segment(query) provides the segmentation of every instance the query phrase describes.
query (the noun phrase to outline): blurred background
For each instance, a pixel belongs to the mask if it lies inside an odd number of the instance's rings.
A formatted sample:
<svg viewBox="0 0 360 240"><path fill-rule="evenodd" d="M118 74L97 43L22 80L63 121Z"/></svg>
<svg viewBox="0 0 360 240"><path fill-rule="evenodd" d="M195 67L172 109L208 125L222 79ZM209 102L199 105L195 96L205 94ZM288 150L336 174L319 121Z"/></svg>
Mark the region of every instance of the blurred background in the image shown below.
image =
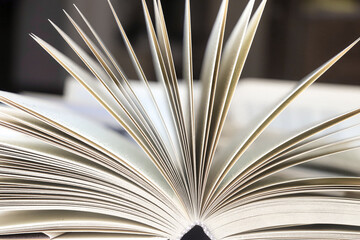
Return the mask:
<svg viewBox="0 0 360 240"><path fill-rule="evenodd" d="M75 59L76 57L48 22L48 17L72 37L79 39L61 9L65 9L76 20L81 21L72 4L75 3L82 11L109 47L130 79L136 78L112 15L106 1L88 0L0 0L0 27L1 31L0 46L0 67L1 75L0 88L4 90L17 91L35 91L61 94L67 73L27 35L32 32ZM345 47L360 35L360 0L269 0L242 77L269 78L293 80L299 80ZM141 1L113 0L113 4L120 18L149 79L154 80L154 75L141 5ZM191 2L192 14L194 71L195 78L199 78L202 58L208 37L221 0L196 0ZM162 2L179 79L182 72L182 41L184 0L163 0ZM331 70L322 77L319 81L347 84L360 84L360 46L356 46ZM227 24L227 36L237 20L247 1L243 0L231 0ZM148 1L148 6L152 7L152 1Z"/></svg>

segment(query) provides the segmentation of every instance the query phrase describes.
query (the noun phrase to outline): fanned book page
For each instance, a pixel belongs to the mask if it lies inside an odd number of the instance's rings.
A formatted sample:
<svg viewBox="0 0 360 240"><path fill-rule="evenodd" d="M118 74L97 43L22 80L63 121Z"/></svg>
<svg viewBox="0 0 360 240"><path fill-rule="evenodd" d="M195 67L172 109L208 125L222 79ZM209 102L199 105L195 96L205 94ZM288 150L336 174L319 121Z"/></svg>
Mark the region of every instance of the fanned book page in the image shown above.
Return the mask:
<svg viewBox="0 0 360 240"><path fill-rule="evenodd" d="M29 35L98 101L129 135L125 136L66 109L26 96L0 91L0 169L0 238L43 236L52 239L182 239L199 238L193 230L211 239L360 239L360 170L346 171L341 167L344 154L354 162L359 161L356 151L360 146L359 121L360 108L348 110L305 129L300 129L287 139L279 142L272 136L270 141L264 141L267 128L293 101L355 45L357 40L305 77L255 124L243 131L227 133L225 142L223 135L235 90L267 1L257 2L250 0L228 38L224 39L229 0L222 1L206 46L200 79L201 96L197 96L194 91L191 19L191 0L185 0L183 44L183 75L184 93L180 90L162 6L160 0L153 0L154 13L149 12L146 1L142 0L143 11L154 68L166 101L159 101L141 66L140 62L110 1L108 10L113 16L142 88L135 88L97 33L86 16L76 7L78 21L65 12L66 17L84 42L85 50L54 23L50 23L88 69L83 68L35 34ZM335 156L338 164L325 165L329 156ZM318 166L332 166L330 172L322 171ZM308 164L322 159L322 165Z"/></svg>

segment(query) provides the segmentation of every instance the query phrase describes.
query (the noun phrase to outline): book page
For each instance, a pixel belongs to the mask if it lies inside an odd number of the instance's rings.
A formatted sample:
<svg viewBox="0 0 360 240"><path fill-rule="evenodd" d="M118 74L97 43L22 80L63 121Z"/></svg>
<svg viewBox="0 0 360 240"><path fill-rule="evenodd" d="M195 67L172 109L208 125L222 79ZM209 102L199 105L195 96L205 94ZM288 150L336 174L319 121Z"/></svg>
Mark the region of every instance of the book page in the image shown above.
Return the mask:
<svg viewBox="0 0 360 240"><path fill-rule="evenodd" d="M360 224L359 212L360 210L357 199L335 198L316 196L312 197L308 196L301 196L297 197L286 197L278 199L271 199L250 203L219 214L214 215L206 219L206 224L214 238L221 239L236 234L264 229L269 229L287 226L306 225L316 224L320 222L324 224L345 225L356 226ZM237 216L241 213L241 219ZM218 222L221 218L221 223Z"/></svg>
<svg viewBox="0 0 360 240"><path fill-rule="evenodd" d="M82 233L77 233L73 232L75 233L66 233L58 237L51 239L62 240L82 240L80 239L89 240L96 240L100 239L109 240L120 240L118 239L125 240L167 240L167 238L162 238L150 236L133 235L124 233L125 234L117 233L98 233L94 232Z"/></svg>
<svg viewBox="0 0 360 240"><path fill-rule="evenodd" d="M196 121L196 154L198 174L199 195L200 197L203 189L203 177L206 158L205 159L207 146L213 107L214 103L216 82L218 78L218 74L223 43L228 6L228 0L223 0L214 23L206 48L203 61L200 75L200 79L202 87L202 93L198 109L195 115Z"/></svg>
<svg viewBox="0 0 360 240"><path fill-rule="evenodd" d="M239 146L236 150L232 149L228 149L227 153L221 156L216 156L220 159L215 159L213 164L218 164L211 169L215 170L209 175L209 186L214 186L210 192L210 196L216 191L220 191L232 181L237 176L243 172L251 163L256 160L251 158L239 160L244 153L248 148L266 128L274 118L278 116L294 99L317 79L337 61L359 41L359 38L341 52L332 58L317 69L304 78L293 91L290 92L260 123L253 131ZM219 189L219 185L221 185Z"/></svg>
<svg viewBox="0 0 360 240"><path fill-rule="evenodd" d="M11 101L12 105L26 109L37 117L47 122L51 125L58 127L64 131L98 148L114 157L126 165L130 164L129 166L143 175L152 183L161 188L166 194L169 197L176 201L173 194L173 191L153 164L142 151L138 151L136 146L127 139L99 125L94 123L87 119L84 119L65 109L54 109L54 106L50 106L41 101L10 93L0 92L3 101Z"/></svg>
<svg viewBox="0 0 360 240"><path fill-rule="evenodd" d="M104 214L84 212L90 210L88 209L77 208L77 210L72 209L64 210L45 210L22 211L0 210L0 223L2 227L0 234L5 233L19 233L18 229L22 229L23 232L38 232L56 229L62 231L88 231L121 232L135 231L141 234L160 235L167 236L163 232L150 228L143 224L131 221L118 217L111 216Z"/></svg>

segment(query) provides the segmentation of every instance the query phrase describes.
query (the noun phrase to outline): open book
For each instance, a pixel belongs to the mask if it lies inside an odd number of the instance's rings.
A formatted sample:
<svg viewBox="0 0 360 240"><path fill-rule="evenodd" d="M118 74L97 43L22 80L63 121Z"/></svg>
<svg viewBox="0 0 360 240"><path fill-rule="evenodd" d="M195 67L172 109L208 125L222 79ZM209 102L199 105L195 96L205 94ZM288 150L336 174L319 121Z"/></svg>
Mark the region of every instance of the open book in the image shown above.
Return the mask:
<svg viewBox="0 0 360 240"><path fill-rule="evenodd" d="M360 239L360 177L340 171L329 175L303 174L293 166L334 155L341 162L343 153L355 152L360 143L357 133L358 122L346 122L360 114L360 109L352 110L298 132L283 142L271 141L264 145L260 141L266 128L288 105L356 44L357 40L337 55L308 75L252 128L232 133L227 144L222 144L222 132L233 95L265 6L265 0L253 11L254 1L250 0L228 39L224 40L225 25L229 1L223 0L210 35L204 57L201 76L201 95L195 103L193 87L190 0L185 3L183 55L183 76L186 87L185 99L181 96L160 1L154 1L154 24L143 0L144 15L155 69L167 101L160 104L152 90L115 11L109 1L110 7L144 91L140 94L135 92L125 74L83 14L78 11L87 29L88 34L67 14L69 19L91 52L92 57L58 27L50 22L89 69L85 70L40 38L32 34L32 38L93 95L127 132L129 136L125 136L67 111L35 99L7 92L1 92L0 125L0 235L43 232L53 239L107 238L126 239L179 239L195 225L201 226L209 237L216 239L300 239L307 238Z"/></svg>

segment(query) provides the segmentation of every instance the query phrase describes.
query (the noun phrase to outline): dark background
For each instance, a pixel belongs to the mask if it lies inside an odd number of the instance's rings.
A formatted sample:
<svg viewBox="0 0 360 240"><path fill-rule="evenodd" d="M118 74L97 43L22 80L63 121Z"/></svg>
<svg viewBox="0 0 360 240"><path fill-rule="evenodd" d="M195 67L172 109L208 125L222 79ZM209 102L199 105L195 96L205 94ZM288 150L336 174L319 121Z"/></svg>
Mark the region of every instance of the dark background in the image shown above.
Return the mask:
<svg viewBox="0 0 360 240"><path fill-rule="evenodd" d="M27 35L32 32L67 54L76 58L48 22L48 17L74 38L79 39L61 10L64 9L80 23L82 23L72 4L76 3L104 40L130 78L136 78L115 23L106 1L89 0L0 0L0 69L1 73L0 90L22 91L26 90L55 93L61 93L66 72ZM254 77L299 80L360 36L360 0L269 0L251 51L242 77ZM112 0L114 5L149 79L154 79L154 75L140 0ZM202 58L210 30L220 4L220 0L196 0L191 2L192 14L194 70L195 79L199 77ZM184 0L162 0L179 79L181 77L181 65ZM357 46L318 81L360 85L360 46ZM227 36L239 17L247 1L243 0L230 0L230 5L227 23ZM151 11L152 1L147 1Z"/></svg>

